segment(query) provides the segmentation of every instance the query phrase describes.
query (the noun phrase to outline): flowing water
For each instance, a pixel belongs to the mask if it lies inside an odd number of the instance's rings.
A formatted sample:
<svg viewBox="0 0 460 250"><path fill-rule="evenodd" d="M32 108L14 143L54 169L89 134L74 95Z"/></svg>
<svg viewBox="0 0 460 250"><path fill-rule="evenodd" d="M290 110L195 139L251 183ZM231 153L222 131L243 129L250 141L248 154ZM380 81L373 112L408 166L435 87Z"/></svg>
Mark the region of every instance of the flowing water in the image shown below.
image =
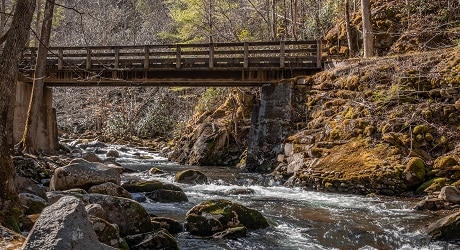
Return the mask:
<svg viewBox="0 0 460 250"><path fill-rule="evenodd" d="M431 242L419 231L423 226L438 219L428 213L417 212L410 209L415 201L398 198L374 197L314 192L295 188L286 188L261 175L245 173L232 168L211 167L213 168L193 167L205 173L213 181L208 185L195 185L175 184L181 186L188 197L190 202L176 203L158 203L147 200L142 204L150 214L173 218L183 222L187 211L198 203L212 199L227 199L260 211L268 219L271 227L248 232L248 237L236 240L228 240L196 237L185 232L175 235L180 249L460 249L460 242ZM172 183L176 172L192 167L172 163L154 153L138 149L126 148L117 161L125 167L138 172L123 175L124 179L131 178L153 179ZM237 188L250 188L256 192L250 195L227 195L228 191ZM154 166L164 170L166 174L151 176L146 171ZM137 197L144 194L132 194Z"/></svg>

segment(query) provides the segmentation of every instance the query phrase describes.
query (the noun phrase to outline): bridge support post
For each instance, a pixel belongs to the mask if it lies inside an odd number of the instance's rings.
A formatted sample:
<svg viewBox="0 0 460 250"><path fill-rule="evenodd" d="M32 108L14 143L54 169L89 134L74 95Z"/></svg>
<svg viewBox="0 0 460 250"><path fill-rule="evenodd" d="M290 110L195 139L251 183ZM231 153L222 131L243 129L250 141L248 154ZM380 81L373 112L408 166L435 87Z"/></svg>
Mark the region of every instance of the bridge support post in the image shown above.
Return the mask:
<svg viewBox="0 0 460 250"><path fill-rule="evenodd" d="M283 152L283 142L290 132L291 128L292 104L294 83L290 81L285 81L280 83L264 86L262 87L260 101L254 106L253 110L248 149L246 163L246 168L251 171L260 172L271 172L276 166L277 160L277 156Z"/></svg>
<svg viewBox="0 0 460 250"><path fill-rule="evenodd" d="M52 88L45 88L42 102L42 106L40 110L40 118L37 132L35 138L38 151L47 152L52 152L58 149L58 138L56 116L56 111L52 106ZM19 82L17 84L14 110L13 131L13 139L15 144L19 142L22 138L28 110L33 85L25 83Z"/></svg>

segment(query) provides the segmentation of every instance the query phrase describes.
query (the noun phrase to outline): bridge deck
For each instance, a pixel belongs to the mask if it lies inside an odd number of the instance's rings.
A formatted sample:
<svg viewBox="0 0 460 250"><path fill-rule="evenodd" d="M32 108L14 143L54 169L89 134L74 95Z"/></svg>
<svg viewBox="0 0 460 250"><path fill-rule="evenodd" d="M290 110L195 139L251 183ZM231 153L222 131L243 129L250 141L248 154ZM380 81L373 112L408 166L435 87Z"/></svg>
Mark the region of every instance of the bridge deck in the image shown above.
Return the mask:
<svg viewBox="0 0 460 250"><path fill-rule="evenodd" d="M207 44L148 45L144 46L109 46L87 47L58 47L50 48L47 61L47 77L44 85L51 86L134 86L138 85L149 86L259 86L284 79L308 74L321 68L321 43L316 41L283 41L281 42L225 43ZM37 49L31 47L26 51L21 67L20 82L32 82Z"/></svg>

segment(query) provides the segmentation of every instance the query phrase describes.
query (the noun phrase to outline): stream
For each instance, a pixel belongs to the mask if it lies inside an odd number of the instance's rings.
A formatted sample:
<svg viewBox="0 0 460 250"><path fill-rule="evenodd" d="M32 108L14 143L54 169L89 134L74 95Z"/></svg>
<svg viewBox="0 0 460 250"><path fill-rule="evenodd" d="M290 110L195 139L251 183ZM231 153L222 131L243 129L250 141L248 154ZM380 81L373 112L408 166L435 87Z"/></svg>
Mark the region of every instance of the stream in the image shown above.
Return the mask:
<svg viewBox="0 0 460 250"><path fill-rule="evenodd" d="M184 232L175 236L180 249L311 249L460 249L460 242L431 242L419 231L421 227L440 218L425 212L418 212L410 209L416 200L391 197L372 197L342 194L323 193L295 188L288 188L273 182L270 178L257 174L243 172L235 168L215 167L201 167L181 166L145 149L136 149L125 146L110 145L108 149L115 149L120 152L120 157L115 160L124 167L136 171L122 175L124 180L131 178L153 179L173 184L175 173L185 169L197 169L206 174L211 181L210 185L190 185L174 183L182 188L190 201L179 203L158 203L147 200L141 203L149 214L176 219L183 223L187 211L195 205L211 199L227 199L260 211L270 223L270 228L248 231L248 237L234 240L203 238ZM228 195L227 191L237 188L249 188L255 191L253 195ZM156 167L166 172L160 175L150 175L146 172L152 167ZM137 193L133 197L144 195ZM106 158L101 153L100 158Z"/></svg>

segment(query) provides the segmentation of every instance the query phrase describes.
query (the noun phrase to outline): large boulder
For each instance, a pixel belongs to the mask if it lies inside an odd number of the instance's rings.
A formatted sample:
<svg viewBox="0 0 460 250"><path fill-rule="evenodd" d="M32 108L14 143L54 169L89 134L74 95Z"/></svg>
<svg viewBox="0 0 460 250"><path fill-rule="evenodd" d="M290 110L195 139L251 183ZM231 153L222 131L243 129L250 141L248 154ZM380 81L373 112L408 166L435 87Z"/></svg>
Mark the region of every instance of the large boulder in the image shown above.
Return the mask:
<svg viewBox="0 0 460 250"><path fill-rule="evenodd" d="M445 217L429 225L426 229L426 233L431 236L435 240L460 240L460 234L457 232L460 232L460 211L451 215Z"/></svg>
<svg viewBox="0 0 460 250"><path fill-rule="evenodd" d="M153 228L150 217L144 208L137 202L130 199L100 194L87 194L82 196L84 200L91 204L100 204L102 208L106 211L107 221L111 223L117 224L120 230L120 235L123 237L129 235L139 234L141 233L150 232Z"/></svg>
<svg viewBox="0 0 460 250"><path fill-rule="evenodd" d="M108 183L105 183L93 186L87 191L90 193L96 193L103 194L120 197L132 199L132 197L128 191L122 187L116 184L111 182L106 182Z"/></svg>
<svg viewBox="0 0 460 250"><path fill-rule="evenodd" d="M205 174L197 170L188 169L180 172L176 174L175 181L179 183L194 184L205 184L209 181Z"/></svg>
<svg viewBox="0 0 460 250"><path fill-rule="evenodd" d="M269 225L267 221L261 213L255 210L227 200L211 200L197 205L187 212L185 226L190 233L200 235L211 235L229 228L240 227L244 226L250 229L256 229L268 227ZM209 226L213 230L208 230L204 232L200 232L205 226ZM222 229L219 229L219 226L216 220L222 225Z"/></svg>
<svg viewBox="0 0 460 250"><path fill-rule="evenodd" d="M112 167L101 163L93 163L86 161L82 159L74 159L69 165L62 167L56 169L54 174L51 179L50 188L52 190L65 190L74 188L78 188L87 189L94 185L102 184L107 182L111 182L120 185L121 180L120 175L120 169L116 167Z"/></svg>
<svg viewBox="0 0 460 250"><path fill-rule="evenodd" d="M23 208L26 215L37 214L41 213L43 209L47 206L48 206L48 202L44 199L36 195L28 193L20 193L19 196L20 202Z"/></svg>
<svg viewBox="0 0 460 250"><path fill-rule="evenodd" d="M57 249L79 249L83 250L94 249L115 249L104 244L99 241L86 212L82 201L74 197L66 196L44 210L27 238L23 248L25 250L32 250L39 249L44 250L48 249L52 250Z"/></svg>
<svg viewBox="0 0 460 250"><path fill-rule="evenodd" d="M142 234L132 235L125 237L126 242L131 250L152 249L158 249L173 250L178 249L177 243L173 236L170 235L167 230L161 228L160 230Z"/></svg>
<svg viewBox="0 0 460 250"><path fill-rule="evenodd" d="M94 153L93 152L90 152L83 154L82 159L83 159L89 162L101 163L104 161L101 158Z"/></svg>
<svg viewBox="0 0 460 250"><path fill-rule="evenodd" d="M439 196L438 194L438 198L450 203L459 204L460 202L460 190L453 186L444 186L441 190Z"/></svg>
<svg viewBox="0 0 460 250"><path fill-rule="evenodd" d="M106 220L107 218L107 214L103 207L99 204L88 204L90 205L86 205L85 208L88 214L89 215L95 217L102 218L100 219Z"/></svg>

